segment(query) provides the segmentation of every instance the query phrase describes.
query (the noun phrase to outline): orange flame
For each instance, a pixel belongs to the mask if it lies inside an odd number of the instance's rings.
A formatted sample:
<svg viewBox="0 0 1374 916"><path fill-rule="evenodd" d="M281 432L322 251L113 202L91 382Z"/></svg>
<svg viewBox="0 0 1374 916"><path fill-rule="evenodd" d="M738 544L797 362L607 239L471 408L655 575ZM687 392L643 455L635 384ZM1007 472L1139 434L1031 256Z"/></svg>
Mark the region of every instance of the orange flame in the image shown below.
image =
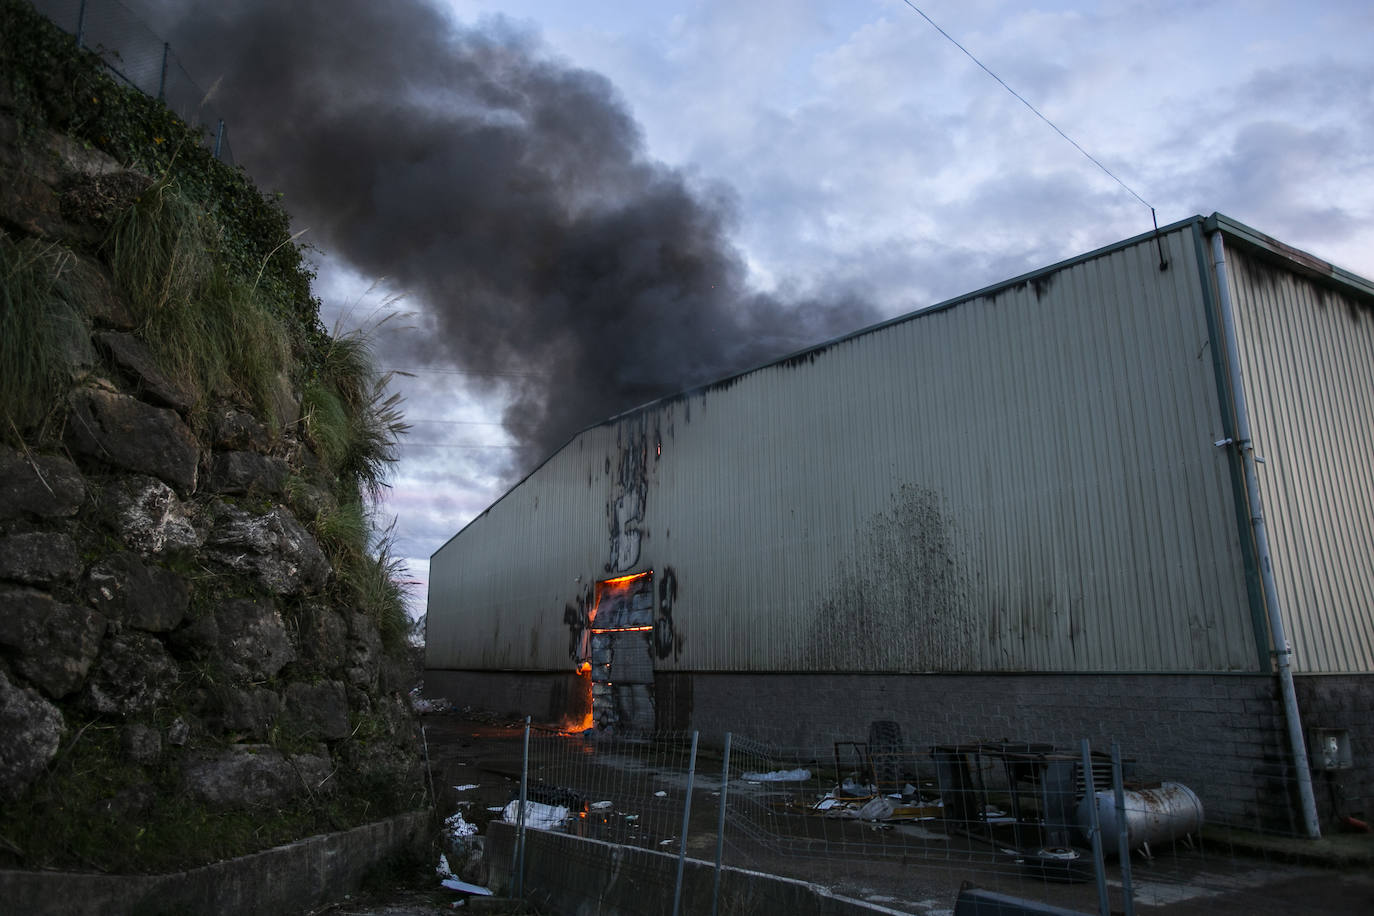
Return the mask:
<svg viewBox="0 0 1374 916"><path fill-rule="evenodd" d="M592 703L592 693L591 666L589 662L584 661L577 667L577 674L585 680L586 712L584 718L579 722L569 721L565 723L565 734L574 734L587 731L594 727L594 721Z"/></svg>
<svg viewBox="0 0 1374 916"><path fill-rule="evenodd" d="M636 574L632 574L628 575L601 581L596 584L602 587L619 585L652 575L652 571L646 571Z"/></svg>

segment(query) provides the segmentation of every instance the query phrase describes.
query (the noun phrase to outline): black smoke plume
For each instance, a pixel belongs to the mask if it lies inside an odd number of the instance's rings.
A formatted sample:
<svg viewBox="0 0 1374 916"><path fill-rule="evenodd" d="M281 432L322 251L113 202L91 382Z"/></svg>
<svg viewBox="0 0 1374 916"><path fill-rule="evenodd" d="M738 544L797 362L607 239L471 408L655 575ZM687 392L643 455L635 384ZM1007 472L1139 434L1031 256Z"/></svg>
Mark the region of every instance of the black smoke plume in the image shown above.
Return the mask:
<svg viewBox="0 0 1374 916"><path fill-rule="evenodd" d="M857 301L785 303L747 289L742 259L729 240L732 213L728 191L695 188L682 174L646 159L640 132L608 79L555 60L530 33L499 19L463 27L419 0L250 0L212 4L169 2L152 12L180 58L202 85L218 81L215 103L228 119L235 157L263 187L280 190L298 225L309 227L315 244L369 276L384 276L406 290L433 323L432 334L415 336L413 358L446 361L517 387L503 423L522 446L519 471L544 458L580 428L648 400L721 377L850 329L874 317Z"/></svg>

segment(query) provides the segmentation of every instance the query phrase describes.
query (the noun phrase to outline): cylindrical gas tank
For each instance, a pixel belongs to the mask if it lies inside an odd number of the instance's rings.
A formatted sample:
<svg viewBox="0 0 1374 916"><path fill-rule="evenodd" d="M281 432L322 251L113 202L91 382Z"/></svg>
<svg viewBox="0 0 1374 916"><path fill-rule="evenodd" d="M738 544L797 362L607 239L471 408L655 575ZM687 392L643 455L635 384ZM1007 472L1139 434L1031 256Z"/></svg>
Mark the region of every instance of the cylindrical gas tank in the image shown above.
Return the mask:
<svg viewBox="0 0 1374 916"><path fill-rule="evenodd" d="M1129 789L1124 792L1124 802L1128 850L1133 851L1147 844L1160 844L1199 831L1203 823L1203 806L1195 793L1181 783L1164 781L1158 787ZM1114 791L1106 790L1095 793L1104 854L1117 855L1120 835L1118 816ZM1090 826L1090 800L1086 795L1078 805L1076 814L1078 827L1086 837Z"/></svg>

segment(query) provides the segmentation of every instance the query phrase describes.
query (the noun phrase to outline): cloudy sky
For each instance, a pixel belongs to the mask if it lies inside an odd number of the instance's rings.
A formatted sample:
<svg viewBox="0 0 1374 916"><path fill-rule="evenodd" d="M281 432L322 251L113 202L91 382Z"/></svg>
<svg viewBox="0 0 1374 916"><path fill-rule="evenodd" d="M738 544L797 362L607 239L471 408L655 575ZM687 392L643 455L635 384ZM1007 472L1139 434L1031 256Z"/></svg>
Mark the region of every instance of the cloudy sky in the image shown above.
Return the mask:
<svg viewBox="0 0 1374 916"><path fill-rule="evenodd" d="M165 0L148 13L199 82L220 84L237 159L284 200L320 250L320 290L330 320L353 326L399 308L409 314L378 332L383 363L414 374L397 380L413 424L382 513L395 518L399 549L423 584L430 554L573 430L640 401L1148 230L1151 210L1042 122L902 0L671 0L654 3L455 0L240 2L221 11ZM1216 210L1367 277L1374 277L1374 67L1367 54L1374 4L1352 2L1030 2L923 0L917 6L1158 211L1160 225ZM642 318L645 330L629 340L640 361L609 373L599 343Z"/></svg>

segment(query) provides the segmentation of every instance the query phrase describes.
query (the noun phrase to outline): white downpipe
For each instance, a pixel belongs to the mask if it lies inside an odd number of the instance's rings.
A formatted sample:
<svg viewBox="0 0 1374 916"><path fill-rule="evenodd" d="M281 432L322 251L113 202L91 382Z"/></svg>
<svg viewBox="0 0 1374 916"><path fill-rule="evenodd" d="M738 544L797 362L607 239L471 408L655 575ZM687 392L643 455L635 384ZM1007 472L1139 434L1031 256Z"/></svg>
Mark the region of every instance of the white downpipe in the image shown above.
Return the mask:
<svg viewBox="0 0 1374 916"><path fill-rule="evenodd" d="M1291 648L1288 642L1280 608L1259 488L1249 422L1227 273L1222 234L1217 230L1210 235L1213 265L1219 292L1219 300L1226 360L1229 372L1236 426L1234 444L1242 458L1249 517L1257 550L1263 593L1274 650L1291 751L1293 756L1306 831L1309 837L1318 838L1321 834L1313 790L1311 773L1291 669Z"/></svg>

